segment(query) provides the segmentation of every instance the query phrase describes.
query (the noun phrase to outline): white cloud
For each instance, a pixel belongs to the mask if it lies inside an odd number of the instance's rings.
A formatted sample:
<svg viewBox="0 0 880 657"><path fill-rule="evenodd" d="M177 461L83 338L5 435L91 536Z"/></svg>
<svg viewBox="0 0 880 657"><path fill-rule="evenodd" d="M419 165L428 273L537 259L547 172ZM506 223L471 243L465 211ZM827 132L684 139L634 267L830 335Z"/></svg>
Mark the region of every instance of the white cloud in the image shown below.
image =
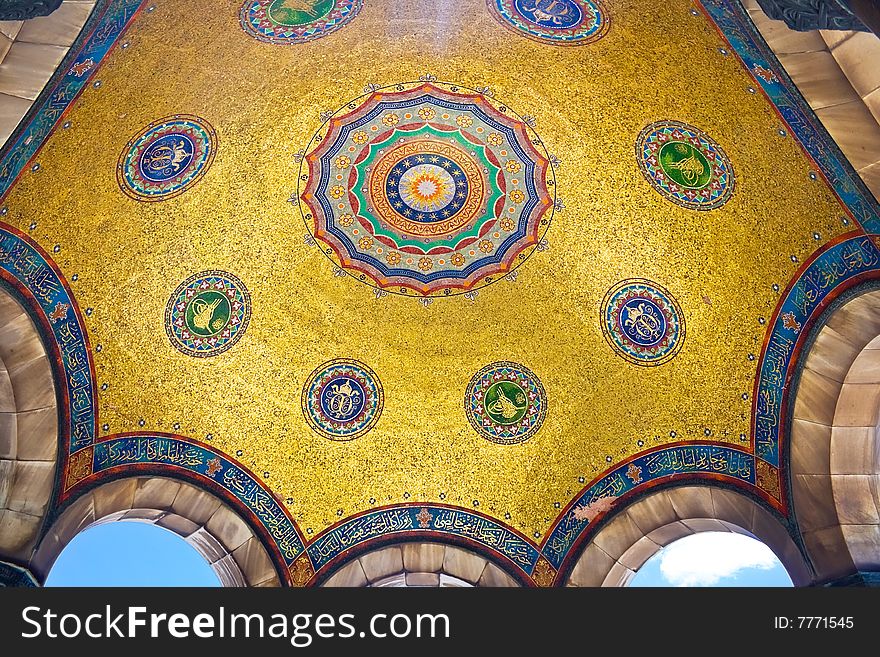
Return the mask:
<svg viewBox="0 0 880 657"><path fill-rule="evenodd" d="M695 586L712 586L724 578L729 577L746 568L754 568L764 570L772 569L777 563L777 559L773 552L764 544L752 538L735 533L703 532L679 540L664 548L660 555L660 572L672 586L684 587Z"/></svg>

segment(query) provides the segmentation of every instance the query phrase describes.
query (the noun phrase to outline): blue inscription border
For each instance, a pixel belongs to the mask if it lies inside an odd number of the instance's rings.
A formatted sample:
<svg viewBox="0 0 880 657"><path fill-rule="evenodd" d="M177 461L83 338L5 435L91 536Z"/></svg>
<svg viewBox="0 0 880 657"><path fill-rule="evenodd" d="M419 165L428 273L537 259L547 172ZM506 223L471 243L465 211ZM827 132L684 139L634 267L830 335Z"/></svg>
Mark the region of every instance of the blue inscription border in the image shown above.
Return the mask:
<svg viewBox="0 0 880 657"><path fill-rule="evenodd" d="M737 0L698 0L703 9L771 102L796 138L818 167L828 183L862 228L871 233L880 233L880 205L818 119L759 32L744 8Z"/></svg>
<svg viewBox="0 0 880 657"><path fill-rule="evenodd" d="M57 350L54 359L56 386L61 392L61 415L59 425L63 444L68 443L67 450L72 453L88 446L94 441L97 418L95 379L90 347L82 318L69 287L55 264L37 244L11 226L0 224L0 269L5 274L3 278L13 283L36 307L31 309L44 333L44 338L50 339Z"/></svg>
<svg viewBox="0 0 880 657"><path fill-rule="evenodd" d="M880 251L872 238L864 235L851 233L827 244L807 261L784 293L776 309L760 359L753 400L753 427L754 449L756 456L779 468L780 462L780 438L784 435L783 420L789 397L789 383L794 370L793 366L809 327L821 313L822 309L844 289L866 276L880 276Z"/></svg>
<svg viewBox="0 0 880 657"><path fill-rule="evenodd" d="M284 579L289 577L287 570L306 549L298 527L282 504L247 468L224 454L205 445L171 434L146 434L119 434L103 439L94 445L93 473L76 486L89 486L115 470L131 475L152 467L164 473L186 473L202 484L209 482L226 493L241 511L256 521L263 530L263 537L284 566Z"/></svg>
<svg viewBox="0 0 880 657"><path fill-rule="evenodd" d="M644 453L614 467L585 488L582 492L560 515L542 544L541 553L555 569L559 570L571 550L585 532L595 526L596 520L610 510L618 498L666 478L677 476L708 476L735 483L748 485L756 492L756 465L754 454L723 444L715 443L689 443L667 446Z"/></svg>
<svg viewBox="0 0 880 657"><path fill-rule="evenodd" d="M101 64L146 0L99 0L80 36L14 133L0 152L0 199L6 196L12 186L57 126L62 117L86 86L90 83Z"/></svg>

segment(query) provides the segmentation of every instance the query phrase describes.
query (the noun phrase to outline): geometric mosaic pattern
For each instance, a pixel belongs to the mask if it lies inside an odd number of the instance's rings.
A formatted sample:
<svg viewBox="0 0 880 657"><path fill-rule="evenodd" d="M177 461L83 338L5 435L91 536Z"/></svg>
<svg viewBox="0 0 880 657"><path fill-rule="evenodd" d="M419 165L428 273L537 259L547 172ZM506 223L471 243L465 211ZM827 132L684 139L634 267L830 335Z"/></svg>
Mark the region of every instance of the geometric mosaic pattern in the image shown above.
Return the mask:
<svg viewBox="0 0 880 657"><path fill-rule="evenodd" d="M554 45L582 45L596 41L607 33L609 26L609 17L606 9L599 0L487 0L488 7L495 18L504 26L520 34L535 40Z"/></svg>
<svg viewBox="0 0 880 657"><path fill-rule="evenodd" d="M540 429L547 413L547 398L543 387L536 375L527 368L517 363L501 361L489 365L480 370L471 380L465 394L465 408L468 419L475 430L490 441L500 444L513 444L526 441Z"/></svg>
<svg viewBox="0 0 880 657"><path fill-rule="evenodd" d="M184 354L197 357L215 356L231 348L243 335L249 322L251 310L250 295L242 282L231 274L220 271L207 271L193 275L179 285L170 298L166 307L165 320L166 332L172 345Z"/></svg>
<svg viewBox="0 0 880 657"><path fill-rule="evenodd" d="M673 358L681 348L685 337L685 326L684 317L678 304L664 288L655 283L641 279L629 279L616 284L606 294L601 306L602 316L600 320L603 334L611 347L626 360L634 364L647 366L663 364Z"/></svg>
<svg viewBox="0 0 880 657"><path fill-rule="evenodd" d="M720 146L707 135L697 128L677 121L661 121L649 125L642 130L636 142L636 156L641 172L654 189L667 199L685 208L696 210L711 210L719 207L730 199L734 190L735 182L732 164Z"/></svg>
<svg viewBox="0 0 880 657"><path fill-rule="evenodd" d="M117 180L122 191L136 200L147 201L157 201L169 199L182 193L197 182L206 172L214 158L217 145L217 138L214 129L204 120L194 116L184 115L174 115L152 123L126 144L117 164Z"/></svg>
<svg viewBox="0 0 880 657"><path fill-rule="evenodd" d="M538 245L551 220L554 201L548 188L555 188L548 154L530 126L506 107L480 93L449 84L416 82L379 89L345 106L335 114L313 140L301 166L299 197L306 226L327 257L360 281L395 293L440 296L461 293L489 284L519 266Z"/></svg>
<svg viewBox="0 0 880 657"><path fill-rule="evenodd" d="M384 406L384 396L382 386L376 374L367 366L359 361L348 359L337 359L325 363L316 368L307 379L302 394L302 408L305 419L312 429L329 439L343 441L351 440L366 434L378 421Z"/></svg>
<svg viewBox="0 0 880 657"><path fill-rule="evenodd" d="M357 15L363 4L363 0L246 0L240 11L240 23L245 32L261 41L274 44L298 44L320 38L341 28Z"/></svg>

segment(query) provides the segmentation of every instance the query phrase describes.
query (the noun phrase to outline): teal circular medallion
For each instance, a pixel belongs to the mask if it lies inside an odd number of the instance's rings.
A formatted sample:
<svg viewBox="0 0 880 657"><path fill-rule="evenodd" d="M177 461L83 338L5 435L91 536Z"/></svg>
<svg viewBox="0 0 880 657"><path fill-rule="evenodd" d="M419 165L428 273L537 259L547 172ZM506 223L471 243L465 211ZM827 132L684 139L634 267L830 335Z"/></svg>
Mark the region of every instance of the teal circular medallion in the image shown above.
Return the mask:
<svg viewBox="0 0 880 657"><path fill-rule="evenodd" d="M647 125L641 132L636 142L635 153L639 167L644 177L658 193L671 202L686 208L696 210L712 210L725 204L733 195L735 184L734 170L731 162L721 147L705 133L697 128L681 122L666 120Z"/></svg>
<svg viewBox="0 0 880 657"><path fill-rule="evenodd" d="M231 348L242 336L249 322L251 303L248 291L240 280L227 272L217 271L206 271L192 276L178 286L166 306L165 329L171 343L176 349L188 355L199 357L215 356Z"/></svg>
<svg viewBox="0 0 880 657"><path fill-rule="evenodd" d="M465 396L465 408L468 419L478 433L489 440L501 444L513 444L523 442L533 436L540 428L546 416L547 400L543 386L535 374L524 366L513 362L501 361L489 365L480 370L470 381Z"/></svg>

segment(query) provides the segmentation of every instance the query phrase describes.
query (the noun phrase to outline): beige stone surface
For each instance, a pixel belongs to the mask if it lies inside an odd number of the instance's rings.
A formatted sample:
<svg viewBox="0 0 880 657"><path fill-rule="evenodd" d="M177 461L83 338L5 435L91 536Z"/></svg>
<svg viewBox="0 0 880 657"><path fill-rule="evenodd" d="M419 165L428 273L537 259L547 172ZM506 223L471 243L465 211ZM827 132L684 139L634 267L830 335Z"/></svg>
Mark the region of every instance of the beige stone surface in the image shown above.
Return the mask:
<svg viewBox="0 0 880 657"><path fill-rule="evenodd" d="M8 371L14 394L17 408L20 411L41 409L49 407L54 407L56 402L55 391L48 358L44 355L21 364L15 369L10 368Z"/></svg>
<svg viewBox="0 0 880 657"><path fill-rule="evenodd" d="M366 554L360 557L360 562L367 579L372 583L393 574L403 571L402 549L398 546L393 546L385 548Z"/></svg>
<svg viewBox="0 0 880 657"><path fill-rule="evenodd" d="M880 383L870 384L844 383L837 403L834 418L834 426L876 426L880 409Z"/></svg>
<svg viewBox="0 0 880 657"><path fill-rule="evenodd" d="M643 537L638 540L627 550L622 554L618 560L622 564L633 571L637 571L649 559L661 549L662 547L649 538Z"/></svg>
<svg viewBox="0 0 880 657"><path fill-rule="evenodd" d="M876 524L869 525L841 525L841 529L850 551L855 567L861 570L875 571L880 569L880 527Z"/></svg>
<svg viewBox="0 0 880 657"><path fill-rule="evenodd" d="M433 572L417 572L415 573L407 573L405 576L405 584L409 587L440 587L440 574Z"/></svg>
<svg viewBox="0 0 880 657"><path fill-rule="evenodd" d="M427 573L440 571L443 565L446 546L442 544L434 543L407 543L402 546L403 561L404 567L408 572L423 572Z"/></svg>
<svg viewBox="0 0 880 657"><path fill-rule="evenodd" d="M780 62L792 78L797 79L799 88L813 109L825 107L846 102L859 101L860 98L844 75L835 59L830 52L822 50L779 55Z"/></svg>
<svg viewBox="0 0 880 657"><path fill-rule="evenodd" d="M47 408L20 412L16 419L18 448L17 458L21 460L56 461L58 446L58 412L56 407L53 405Z"/></svg>
<svg viewBox="0 0 880 657"><path fill-rule="evenodd" d="M170 510L173 502L181 486L179 482L170 479L160 478L139 478L137 486L134 492L132 507L159 510Z"/></svg>
<svg viewBox="0 0 880 657"><path fill-rule="evenodd" d="M876 475L863 475L849 474L847 475L832 475L831 477L839 522L843 525L877 525L880 521L875 501L876 495Z"/></svg>
<svg viewBox="0 0 880 657"><path fill-rule="evenodd" d="M858 474L867 475L875 473L880 465L877 452L878 445L876 440L877 427L833 427L832 434L829 469L832 474Z"/></svg>
<svg viewBox="0 0 880 657"><path fill-rule="evenodd" d="M50 15L45 17L40 17L26 21L17 35L17 41L23 42L49 44L68 47L73 43L91 13L95 2L75 2L67 1L62 3L60 7Z"/></svg>
<svg viewBox="0 0 880 657"><path fill-rule="evenodd" d="M323 584L327 587L345 587L358 588L366 586L368 582L362 566L359 560L354 560L341 568Z"/></svg>
<svg viewBox="0 0 880 657"><path fill-rule="evenodd" d="M93 491L92 496L94 500L95 516L101 518L120 511L126 511L132 508L134 504L134 496L139 481L135 478L126 478L104 484Z"/></svg>
<svg viewBox="0 0 880 657"><path fill-rule="evenodd" d="M581 554L570 575L566 586L589 587L597 587L601 586L612 567L617 562L593 543L589 543Z"/></svg>
<svg viewBox="0 0 880 657"><path fill-rule="evenodd" d="M838 522L830 476L826 475L794 475L792 479L793 483L793 496L795 507L797 511L797 519L801 532L807 532L835 526Z"/></svg>
<svg viewBox="0 0 880 657"><path fill-rule="evenodd" d="M519 587L518 582L500 568L490 562L488 562L476 586L485 587ZM407 580L409 583L409 574Z"/></svg>
<svg viewBox="0 0 880 657"><path fill-rule="evenodd" d="M593 539L596 545L613 558L618 559L638 541L645 535L633 521L626 512L619 514L609 523L604 526Z"/></svg>
<svg viewBox="0 0 880 657"><path fill-rule="evenodd" d="M829 326L825 326L819 333L809 353L806 365L809 369L837 382L843 383L850 366L859 354L864 345L854 345L848 336L840 333Z"/></svg>
<svg viewBox="0 0 880 657"><path fill-rule="evenodd" d="M832 428L827 425L795 418L792 423L790 448L791 452L791 469L793 474L825 474L829 473L832 435Z"/></svg>
<svg viewBox="0 0 880 657"><path fill-rule="evenodd" d="M846 376L846 383L861 384L880 383L880 350L876 349L865 349L859 355L852 364Z"/></svg>
<svg viewBox="0 0 880 657"><path fill-rule="evenodd" d="M859 95L863 97L880 87L880 41L872 32L858 32L834 46L831 51L852 86Z"/></svg>
<svg viewBox="0 0 880 657"><path fill-rule="evenodd" d="M459 578L473 584L479 581L487 562L481 557L465 550L451 546L447 546L444 560L443 571L451 575Z"/></svg>
<svg viewBox="0 0 880 657"><path fill-rule="evenodd" d="M795 393L794 417L828 425L832 424L838 396L842 384L811 370L807 366L803 371Z"/></svg>
<svg viewBox="0 0 880 657"><path fill-rule="evenodd" d="M16 511L40 517L44 514L51 494L54 481L55 462L27 461L17 461L15 474L12 485L9 490L6 505L11 510Z"/></svg>
<svg viewBox="0 0 880 657"><path fill-rule="evenodd" d="M231 553L238 564L247 582L251 585L269 579L276 574L276 570L260 540L254 536Z"/></svg>
<svg viewBox="0 0 880 657"><path fill-rule="evenodd" d="M218 498L211 494L187 484L182 484L171 506L172 511L189 519L198 524L204 525L223 503Z"/></svg>
<svg viewBox="0 0 880 657"><path fill-rule="evenodd" d="M67 52L68 48L53 45L18 42L13 43L0 67L0 93L6 94L34 101Z"/></svg>
<svg viewBox="0 0 880 657"><path fill-rule="evenodd" d="M229 551L233 551L244 543L252 534L251 530L243 520L234 512L225 506L221 506L211 517L206 525L206 529L218 539Z"/></svg>

